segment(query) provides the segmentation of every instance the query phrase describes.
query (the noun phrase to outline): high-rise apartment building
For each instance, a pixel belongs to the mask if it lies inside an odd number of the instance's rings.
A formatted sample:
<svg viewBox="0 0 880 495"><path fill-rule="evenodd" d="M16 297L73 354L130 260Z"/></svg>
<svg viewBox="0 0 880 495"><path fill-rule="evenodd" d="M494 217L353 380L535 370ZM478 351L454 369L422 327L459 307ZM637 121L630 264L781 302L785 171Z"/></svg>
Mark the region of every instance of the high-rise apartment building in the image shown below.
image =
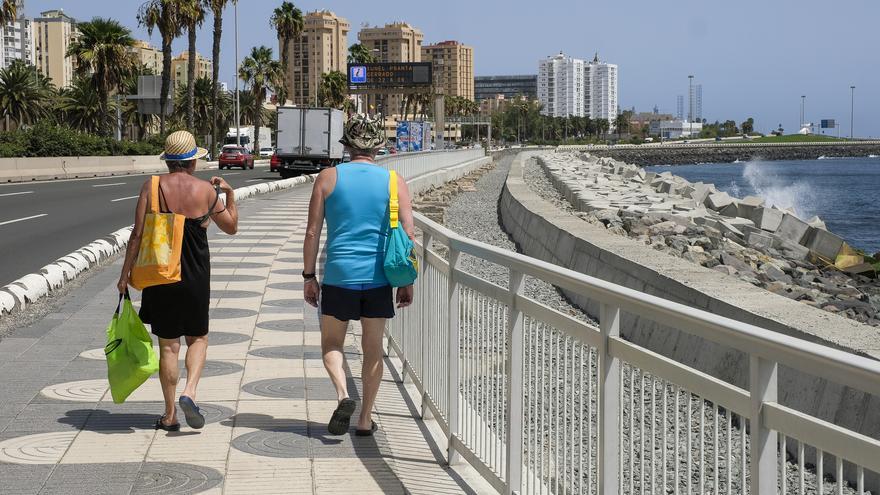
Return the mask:
<svg viewBox="0 0 880 495"><path fill-rule="evenodd" d="M290 93L287 97L293 104L302 106L318 104L317 98L322 74L334 71L346 72L348 48L347 36L350 29L350 23L345 19L327 10L308 12L304 18L304 28L299 39L290 41L290 65L285 76Z"/></svg>
<svg viewBox="0 0 880 495"><path fill-rule="evenodd" d="M130 50L134 54L139 66L149 70L156 75L160 75L162 71L163 61L163 55L161 50L147 42L138 40Z"/></svg>
<svg viewBox="0 0 880 495"><path fill-rule="evenodd" d="M364 27L358 34L359 43L372 52L378 62L422 62L422 45L424 36L421 31L404 22L396 22L382 27ZM389 95L379 100L385 102L385 108L380 110L386 115L402 115L403 95ZM370 107L377 106L371 99ZM372 108L369 110L374 111L379 109Z"/></svg>
<svg viewBox="0 0 880 495"><path fill-rule="evenodd" d="M585 93L584 98L585 110L584 115L593 119L605 119L612 123L618 115L618 65L599 61L597 53L593 60L584 66L584 83Z"/></svg>
<svg viewBox="0 0 880 495"><path fill-rule="evenodd" d="M445 95L462 97L474 101L473 47L465 45L457 41L445 41L435 44L421 46L421 61L433 63L434 82L443 89Z"/></svg>
<svg viewBox="0 0 880 495"><path fill-rule="evenodd" d="M171 64L171 76L172 88L176 89L187 85L188 79L189 51L183 51L181 54L173 58ZM196 67L195 78L212 78L212 61L196 53ZM159 62L161 68L161 52Z"/></svg>
<svg viewBox="0 0 880 495"><path fill-rule="evenodd" d="M39 71L50 78L56 87L63 88L70 86L73 82L75 66L73 60L66 56L69 45L77 36L77 21L59 9L41 12L40 17L33 19L34 55L34 62Z"/></svg>
<svg viewBox="0 0 880 495"><path fill-rule="evenodd" d="M539 62L537 93L539 101L542 105L541 114L556 117L576 116L581 117L585 115L585 60L569 57L561 52L557 55L549 57Z"/></svg>
<svg viewBox="0 0 880 495"><path fill-rule="evenodd" d="M0 37L2 37L2 47L0 47L0 68L4 68L9 66L13 60L21 60L28 64L33 64L34 60L33 33L33 28L32 21L24 17L24 4L23 0L17 2L17 18L4 26L0 26Z"/></svg>
<svg viewBox="0 0 880 495"><path fill-rule="evenodd" d="M684 95L677 95L676 104L676 119L680 120L684 120Z"/></svg>
<svg viewBox="0 0 880 495"><path fill-rule="evenodd" d="M698 83L695 87L695 93L694 102L695 106L694 113L694 121L701 122L703 118L702 105L702 85Z"/></svg>

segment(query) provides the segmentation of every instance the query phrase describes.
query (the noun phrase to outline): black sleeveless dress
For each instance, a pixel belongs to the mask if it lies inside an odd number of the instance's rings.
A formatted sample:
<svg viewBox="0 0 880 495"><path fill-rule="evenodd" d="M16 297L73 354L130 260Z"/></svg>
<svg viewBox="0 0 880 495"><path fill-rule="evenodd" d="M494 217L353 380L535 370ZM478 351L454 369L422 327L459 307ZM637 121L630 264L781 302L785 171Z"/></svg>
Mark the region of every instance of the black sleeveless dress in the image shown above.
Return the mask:
<svg viewBox="0 0 880 495"><path fill-rule="evenodd" d="M181 281L175 283L148 287L143 290L139 316L143 322L151 325L152 333L163 339L177 339L183 336L205 336L209 330L210 284L210 254L207 237L207 229L201 226L210 216L217 200L206 215L196 219L186 218L181 253ZM163 199L160 185L160 205Z"/></svg>

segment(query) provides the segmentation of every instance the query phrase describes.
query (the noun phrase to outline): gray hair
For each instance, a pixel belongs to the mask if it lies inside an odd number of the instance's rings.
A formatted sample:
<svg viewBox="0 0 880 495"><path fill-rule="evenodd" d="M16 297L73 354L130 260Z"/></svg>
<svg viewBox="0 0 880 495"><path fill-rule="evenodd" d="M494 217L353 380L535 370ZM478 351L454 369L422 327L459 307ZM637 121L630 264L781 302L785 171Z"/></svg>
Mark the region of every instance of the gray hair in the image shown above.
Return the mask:
<svg viewBox="0 0 880 495"><path fill-rule="evenodd" d="M195 160L166 160L166 164L170 172L172 172L188 170L195 167Z"/></svg>

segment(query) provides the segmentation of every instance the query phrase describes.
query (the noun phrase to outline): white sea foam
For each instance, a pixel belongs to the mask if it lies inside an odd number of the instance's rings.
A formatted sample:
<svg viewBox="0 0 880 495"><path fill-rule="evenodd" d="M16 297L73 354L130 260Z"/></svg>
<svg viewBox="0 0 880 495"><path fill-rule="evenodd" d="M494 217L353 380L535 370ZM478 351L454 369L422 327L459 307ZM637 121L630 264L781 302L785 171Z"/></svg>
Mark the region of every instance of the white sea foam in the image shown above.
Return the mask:
<svg viewBox="0 0 880 495"><path fill-rule="evenodd" d="M764 198L768 206L776 206L780 208L793 208L799 217L806 218L814 213L817 205L811 203L811 198L815 196L810 185L805 182L796 181L792 183L790 179L781 177L768 171L766 166L757 160L747 162L743 169L743 176L757 196ZM743 197L739 194L734 194L738 197Z"/></svg>

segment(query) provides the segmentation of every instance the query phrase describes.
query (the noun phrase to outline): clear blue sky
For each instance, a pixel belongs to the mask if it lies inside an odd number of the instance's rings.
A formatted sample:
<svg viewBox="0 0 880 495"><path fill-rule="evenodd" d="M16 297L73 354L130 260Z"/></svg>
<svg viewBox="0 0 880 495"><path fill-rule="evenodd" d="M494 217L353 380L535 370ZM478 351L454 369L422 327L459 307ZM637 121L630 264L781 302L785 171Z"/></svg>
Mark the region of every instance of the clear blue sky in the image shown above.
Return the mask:
<svg viewBox="0 0 880 495"><path fill-rule="evenodd" d="M801 94L806 95L806 120L834 118L843 123L842 134L849 135L850 85L856 85L855 132L862 136L880 136L880 28L880 2L873 0L747 0L723 2L699 0L598 2L587 0L504 1L500 0L445 0L441 2L404 2L384 0L305 0L293 2L304 11L326 8L350 20L349 44L356 42L358 29L363 23L380 24L403 19L425 32L425 43L455 39L475 47L475 74L480 75L536 73L538 59L561 51L586 59L598 51L602 59L620 65L619 88L621 108L650 111L656 103L663 112L674 113L676 95L687 93L687 76L692 73L703 86L703 116L711 120L756 118L756 129L765 132L781 123L788 133L797 129ZM137 37L147 39L146 31L136 25L135 14L141 0L26 0L26 13L32 17L42 10L59 7L80 21L99 16L116 18L132 29ZM267 21L280 0L241 0L239 7L240 51L243 57L251 46L264 44L277 50L277 41ZM234 60L231 6L227 13L221 59L221 78L232 85ZM210 56L210 19L199 36L199 51ZM182 39L175 44L175 54L185 48ZM158 45L157 32L151 40Z"/></svg>

